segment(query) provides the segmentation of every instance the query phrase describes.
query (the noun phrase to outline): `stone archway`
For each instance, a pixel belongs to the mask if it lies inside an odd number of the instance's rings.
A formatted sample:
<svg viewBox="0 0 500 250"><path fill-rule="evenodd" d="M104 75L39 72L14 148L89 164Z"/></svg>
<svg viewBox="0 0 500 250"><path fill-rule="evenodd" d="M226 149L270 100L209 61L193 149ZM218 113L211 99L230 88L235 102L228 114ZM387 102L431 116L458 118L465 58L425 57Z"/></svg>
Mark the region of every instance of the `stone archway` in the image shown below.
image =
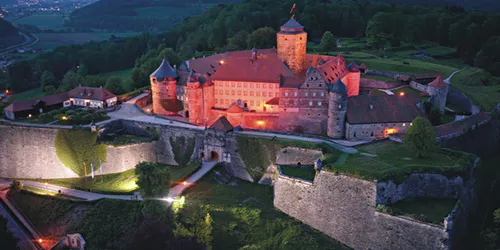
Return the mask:
<svg viewBox="0 0 500 250"><path fill-rule="evenodd" d="M219 161L219 153L215 151L211 151L210 156L210 160L215 161Z"/></svg>
<svg viewBox="0 0 500 250"><path fill-rule="evenodd" d="M189 111L185 111L185 118L189 118Z"/></svg>

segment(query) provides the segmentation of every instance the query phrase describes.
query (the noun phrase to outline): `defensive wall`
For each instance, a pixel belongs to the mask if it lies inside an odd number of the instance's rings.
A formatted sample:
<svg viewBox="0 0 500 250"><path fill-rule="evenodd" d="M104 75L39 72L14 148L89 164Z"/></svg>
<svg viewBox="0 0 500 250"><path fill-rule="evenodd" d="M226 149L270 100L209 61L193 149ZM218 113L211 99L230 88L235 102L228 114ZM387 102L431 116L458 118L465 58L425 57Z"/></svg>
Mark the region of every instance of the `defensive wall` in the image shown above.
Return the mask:
<svg viewBox="0 0 500 250"><path fill-rule="evenodd" d="M475 209L476 203L473 186L475 181L473 167L467 178L457 177L448 177L436 174L413 174L401 183L397 184L392 181L387 182L363 180L326 171L320 171L312 182L286 176L279 174L274 181L274 206L285 213L338 240L355 249L459 249L465 239L470 210ZM456 198L460 200L455 207L440 225L421 222L405 216L396 216L377 211L377 204L388 205L403 199L422 197L447 198Z"/></svg>

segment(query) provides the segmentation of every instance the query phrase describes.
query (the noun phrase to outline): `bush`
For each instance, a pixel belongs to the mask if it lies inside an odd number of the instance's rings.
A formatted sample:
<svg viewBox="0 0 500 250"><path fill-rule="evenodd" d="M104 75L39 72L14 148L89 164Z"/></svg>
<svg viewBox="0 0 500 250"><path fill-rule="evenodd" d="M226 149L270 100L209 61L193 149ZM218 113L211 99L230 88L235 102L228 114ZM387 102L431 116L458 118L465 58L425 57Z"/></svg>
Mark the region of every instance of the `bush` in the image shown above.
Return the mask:
<svg viewBox="0 0 500 250"><path fill-rule="evenodd" d="M182 136L180 137L170 137L170 141L174 155L175 162L176 161L179 165L180 166L186 166L189 162L193 153L195 144L195 139L193 138L186 138Z"/></svg>
<svg viewBox="0 0 500 250"><path fill-rule="evenodd" d="M136 166L135 171L136 175L138 175L137 184L142 197L146 198L151 197L164 197L169 194L170 175L168 167L161 165L157 163L147 162L141 162Z"/></svg>
<svg viewBox="0 0 500 250"><path fill-rule="evenodd" d="M431 123L426 119L422 117L417 117L412 123L405 136L404 143L405 147L410 151L415 153L417 157L421 158L425 157L436 148L436 135L433 127Z"/></svg>
<svg viewBox="0 0 500 250"><path fill-rule="evenodd" d="M83 177L84 173L90 174L91 170L91 166L90 165L93 158L96 163L100 159L104 162L107 156L107 149L106 145L98 144L96 142L97 138L97 134L82 130L59 130L56 135L55 144L56 150L56 154L61 162L67 167L78 175ZM97 171L100 165L96 164L93 168ZM84 168L85 165L86 171Z"/></svg>

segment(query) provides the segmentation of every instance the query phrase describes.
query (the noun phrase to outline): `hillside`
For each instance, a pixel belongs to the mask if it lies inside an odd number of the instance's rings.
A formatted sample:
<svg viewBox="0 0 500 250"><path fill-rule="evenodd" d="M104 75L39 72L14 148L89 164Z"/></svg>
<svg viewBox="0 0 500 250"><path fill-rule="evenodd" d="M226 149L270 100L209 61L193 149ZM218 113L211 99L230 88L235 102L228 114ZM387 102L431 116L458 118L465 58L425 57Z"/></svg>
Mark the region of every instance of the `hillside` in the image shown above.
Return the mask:
<svg viewBox="0 0 500 250"><path fill-rule="evenodd" d="M8 5L15 4L18 2L15 0L0 0L0 7L3 6Z"/></svg>
<svg viewBox="0 0 500 250"><path fill-rule="evenodd" d="M4 19L0 18L0 50L6 47L19 43L23 41L23 38L18 34L18 30L10 23Z"/></svg>
<svg viewBox="0 0 500 250"><path fill-rule="evenodd" d="M138 32L147 31L153 32L162 31L175 26L187 17L200 14L205 10L218 3L224 3L239 2L239 0L208 0L201 3L197 0L175 1L177 0L160 0L156 1L142 0L132 0L128 1L116 0L102 0L75 11L71 14L70 19L65 25L76 28L84 28L105 29L113 31L125 31L129 30Z"/></svg>
<svg viewBox="0 0 500 250"><path fill-rule="evenodd" d="M417 5L436 6L457 5L469 10L473 10L473 9L492 12L500 12L500 1L496 0L360 0L366 2L377 2L391 4L412 4Z"/></svg>

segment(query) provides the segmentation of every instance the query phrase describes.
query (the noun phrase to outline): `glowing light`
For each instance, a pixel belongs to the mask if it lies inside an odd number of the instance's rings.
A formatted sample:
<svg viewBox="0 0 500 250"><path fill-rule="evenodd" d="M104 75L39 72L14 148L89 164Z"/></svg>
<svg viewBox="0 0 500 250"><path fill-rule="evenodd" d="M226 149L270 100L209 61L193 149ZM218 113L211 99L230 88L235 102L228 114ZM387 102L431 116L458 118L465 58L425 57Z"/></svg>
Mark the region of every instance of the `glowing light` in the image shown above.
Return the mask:
<svg viewBox="0 0 500 250"><path fill-rule="evenodd" d="M257 125L264 125L264 121L257 121Z"/></svg>
<svg viewBox="0 0 500 250"><path fill-rule="evenodd" d="M5 90L5 94L8 94L9 92L9 90Z"/></svg>
<svg viewBox="0 0 500 250"><path fill-rule="evenodd" d="M61 119L64 120L68 120L68 117L64 116L62 116Z"/></svg>
<svg viewBox="0 0 500 250"><path fill-rule="evenodd" d="M406 123L401 124L403 125L404 128L406 125Z"/></svg>
<svg viewBox="0 0 500 250"><path fill-rule="evenodd" d="M46 182L43 184L48 185L48 183Z"/></svg>
<svg viewBox="0 0 500 250"><path fill-rule="evenodd" d="M188 184L187 181L185 181L181 184L186 185Z"/></svg>
<svg viewBox="0 0 500 250"><path fill-rule="evenodd" d="M30 114L27 116L30 118L33 116Z"/></svg>
<svg viewBox="0 0 500 250"><path fill-rule="evenodd" d="M41 243L44 241L42 239L38 239L38 242Z"/></svg>
<svg viewBox="0 0 500 250"><path fill-rule="evenodd" d="M396 133L396 129L387 129L386 132L388 134L392 134Z"/></svg>
<svg viewBox="0 0 500 250"><path fill-rule="evenodd" d="M165 199L167 200L165 201L172 202L175 200L173 198L169 197Z"/></svg>
<svg viewBox="0 0 500 250"><path fill-rule="evenodd" d="M147 112L151 112L151 109L147 109Z"/></svg>
<svg viewBox="0 0 500 250"><path fill-rule="evenodd" d="M404 96L406 94L404 92L400 92L399 94L400 96Z"/></svg>
<svg viewBox="0 0 500 250"><path fill-rule="evenodd" d="M224 60L220 60L220 63L221 65L224 64Z"/></svg>

